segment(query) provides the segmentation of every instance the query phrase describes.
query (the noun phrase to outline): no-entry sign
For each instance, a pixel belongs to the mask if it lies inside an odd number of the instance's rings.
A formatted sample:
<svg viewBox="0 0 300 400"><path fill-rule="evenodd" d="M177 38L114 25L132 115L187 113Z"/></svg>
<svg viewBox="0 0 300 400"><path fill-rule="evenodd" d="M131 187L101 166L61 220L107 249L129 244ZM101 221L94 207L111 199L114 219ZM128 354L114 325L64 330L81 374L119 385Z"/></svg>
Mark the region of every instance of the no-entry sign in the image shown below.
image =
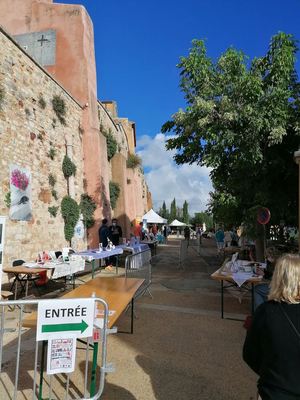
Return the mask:
<svg viewBox="0 0 300 400"><path fill-rule="evenodd" d="M94 299L65 299L63 300L41 301L38 305L37 332L37 341L46 340L51 338L68 337L68 335L78 338L89 337L93 337L94 307Z"/></svg>

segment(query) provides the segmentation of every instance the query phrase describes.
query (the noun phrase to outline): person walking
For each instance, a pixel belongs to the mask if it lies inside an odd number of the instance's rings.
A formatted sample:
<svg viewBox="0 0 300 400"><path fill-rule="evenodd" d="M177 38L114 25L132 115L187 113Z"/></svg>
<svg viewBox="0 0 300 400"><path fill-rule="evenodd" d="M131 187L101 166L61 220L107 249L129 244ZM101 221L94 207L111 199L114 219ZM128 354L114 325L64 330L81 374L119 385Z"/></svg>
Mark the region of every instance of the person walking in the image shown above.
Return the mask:
<svg viewBox="0 0 300 400"><path fill-rule="evenodd" d="M225 247L230 247L231 245L232 239L232 235L231 231L227 230L224 233L224 237Z"/></svg>
<svg viewBox="0 0 300 400"><path fill-rule="evenodd" d="M216 232L215 234L215 238L217 246L218 253L220 254L224 249L225 244L224 239L225 237L223 229L222 229L219 227Z"/></svg>
<svg viewBox="0 0 300 400"><path fill-rule="evenodd" d="M268 301L258 307L254 315L253 321L247 333L243 349L243 359L248 365L259 377L257 387L261 400L300 400L300 394L300 283L300 256L295 254L288 254L278 259L276 263L271 283Z"/></svg>
<svg viewBox="0 0 300 400"><path fill-rule="evenodd" d="M184 231L184 236L185 240L188 240L189 242L190 236L190 228L187 226L185 226Z"/></svg>

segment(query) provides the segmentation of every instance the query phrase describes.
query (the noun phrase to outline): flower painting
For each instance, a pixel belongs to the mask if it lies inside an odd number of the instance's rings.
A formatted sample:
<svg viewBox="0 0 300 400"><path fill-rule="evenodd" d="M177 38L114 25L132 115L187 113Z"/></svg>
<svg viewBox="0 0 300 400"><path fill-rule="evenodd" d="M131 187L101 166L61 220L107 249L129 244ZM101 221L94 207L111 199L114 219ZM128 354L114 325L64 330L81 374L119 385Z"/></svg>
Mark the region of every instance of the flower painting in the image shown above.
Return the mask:
<svg viewBox="0 0 300 400"><path fill-rule="evenodd" d="M10 165L10 188L11 196L10 215L10 219L14 220L25 221L31 220L32 216L31 197L31 173L27 169L14 165Z"/></svg>

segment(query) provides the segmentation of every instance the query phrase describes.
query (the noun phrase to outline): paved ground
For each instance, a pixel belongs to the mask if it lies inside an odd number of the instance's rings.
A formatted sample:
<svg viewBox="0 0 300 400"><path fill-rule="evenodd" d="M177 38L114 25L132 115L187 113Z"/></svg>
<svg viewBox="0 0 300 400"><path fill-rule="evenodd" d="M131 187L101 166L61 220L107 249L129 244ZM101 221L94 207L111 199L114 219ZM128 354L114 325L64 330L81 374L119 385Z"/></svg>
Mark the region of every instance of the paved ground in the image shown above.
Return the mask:
<svg viewBox="0 0 300 400"><path fill-rule="evenodd" d="M210 279L210 274L217 269L221 261L217 257L214 243L209 239L204 241L199 255L196 247L190 247L183 264L179 265L179 240L173 239L166 245L160 246L153 263L153 284L151 290L153 297L145 296L138 301L134 335L120 334L109 336L108 360L116 365L116 372L107 376L102 400L245 400L255 399L255 387L256 377L242 361L241 354L245 333L242 322L229 320L220 320L220 299L219 284ZM28 399L32 382L32 372L27 365L33 358L32 335L29 330L23 334L24 343L23 352L25 359L22 363L22 374L18 399ZM5 356L5 371L3 375L2 386L0 381L0 399L9 399L8 391L13 387L14 378L10 367L13 361L16 342L12 333L11 340L5 348L11 350ZM225 305L228 315L239 318L243 317L250 311L249 299L243 298L242 304L228 293L225 297ZM78 349L79 364L76 372L72 376L71 393L79 395L77 388L82 380L84 351ZM124 330L128 328L129 314L123 316L119 322L119 329ZM56 382L53 399L63 399L60 389ZM64 387L64 378L60 378L59 386Z"/></svg>

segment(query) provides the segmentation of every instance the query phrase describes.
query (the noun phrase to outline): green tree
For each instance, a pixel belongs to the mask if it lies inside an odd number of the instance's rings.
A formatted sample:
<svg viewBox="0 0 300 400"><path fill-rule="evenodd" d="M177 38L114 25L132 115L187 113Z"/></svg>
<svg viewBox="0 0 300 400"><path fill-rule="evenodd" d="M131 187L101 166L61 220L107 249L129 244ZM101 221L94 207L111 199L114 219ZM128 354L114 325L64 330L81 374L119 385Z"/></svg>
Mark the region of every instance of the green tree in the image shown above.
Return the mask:
<svg viewBox="0 0 300 400"><path fill-rule="evenodd" d="M167 218L168 217L168 213L165 201L163 201L161 213L161 215L163 218Z"/></svg>
<svg viewBox="0 0 300 400"><path fill-rule="evenodd" d="M171 203L170 210L170 214L169 219L171 223L174 219L178 218L177 217L177 211L176 202L175 197Z"/></svg>
<svg viewBox="0 0 300 400"><path fill-rule="evenodd" d="M249 210L256 206L262 205L271 208L272 223L277 223L280 219L295 223L297 215L296 209L297 195L297 167L293 163L293 152L299 148L300 118L300 88L295 67L295 60L297 49L296 41L292 35L279 33L271 39L268 51L264 56L251 61L240 51L230 48L215 61L208 57L204 42L200 40L194 40L188 56L182 57L178 66L181 72L181 87L187 102L186 110L180 110L161 128L164 133L172 131L173 137L167 140L167 149L176 150L175 161L179 164L196 162L200 165L212 168L211 176L214 188L210 203L210 209L217 218L232 223L245 219Z"/></svg>
<svg viewBox="0 0 300 400"><path fill-rule="evenodd" d="M183 222L187 224L189 224L189 218L190 220L188 209L188 204L186 200L185 200L183 204Z"/></svg>
<svg viewBox="0 0 300 400"><path fill-rule="evenodd" d="M164 200L162 206L159 210L158 213L162 218L170 219L169 218L169 212L166 206L166 204Z"/></svg>
<svg viewBox="0 0 300 400"><path fill-rule="evenodd" d="M213 228L213 217L206 212L197 212L199 213L195 213L193 218L191 220L191 224L195 226L198 225L203 225L204 222L207 230Z"/></svg>

